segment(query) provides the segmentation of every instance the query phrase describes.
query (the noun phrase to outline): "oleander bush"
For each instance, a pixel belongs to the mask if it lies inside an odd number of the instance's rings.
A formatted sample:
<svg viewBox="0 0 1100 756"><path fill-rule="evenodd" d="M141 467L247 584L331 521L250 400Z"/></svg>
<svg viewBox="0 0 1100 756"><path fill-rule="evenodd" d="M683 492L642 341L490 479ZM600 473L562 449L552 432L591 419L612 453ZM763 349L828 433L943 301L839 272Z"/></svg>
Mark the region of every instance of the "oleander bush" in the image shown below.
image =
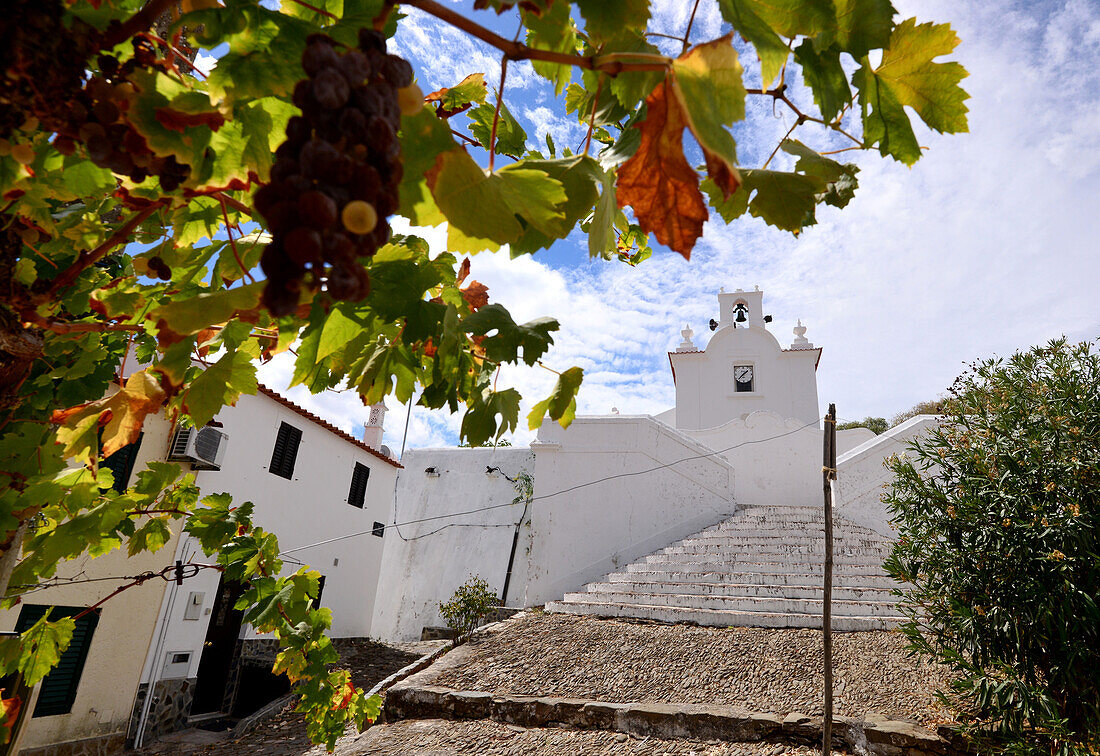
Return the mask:
<svg viewBox="0 0 1100 756"><path fill-rule="evenodd" d="M943 698L954 709L967 734L980 749L1014 753L1095 754L1100 743L1100 537L1100 357L1093 343L1069 344L1063 339L1005 358L975 363L955 382L943 404L941 425L912 443L905 454L887 461L895 477L885 496L900 537L885 569L896 579L915 586L901 595L908 622L902 628L913 650L950 666L958 674Z"/></svg>

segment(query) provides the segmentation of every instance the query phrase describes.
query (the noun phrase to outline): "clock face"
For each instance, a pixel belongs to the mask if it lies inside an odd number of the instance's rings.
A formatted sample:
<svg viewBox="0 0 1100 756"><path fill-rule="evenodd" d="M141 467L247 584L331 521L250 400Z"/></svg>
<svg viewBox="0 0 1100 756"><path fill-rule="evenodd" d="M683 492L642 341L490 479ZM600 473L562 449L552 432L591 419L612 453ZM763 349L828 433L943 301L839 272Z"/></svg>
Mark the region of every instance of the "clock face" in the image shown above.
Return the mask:
<svg viewBox="0 0 1100 756"><path fill-rule="evenodd" d="M740 366L735 369L735 378L738 383L747 383L751 382L753 375L753 370L751 366Z"/></svg>

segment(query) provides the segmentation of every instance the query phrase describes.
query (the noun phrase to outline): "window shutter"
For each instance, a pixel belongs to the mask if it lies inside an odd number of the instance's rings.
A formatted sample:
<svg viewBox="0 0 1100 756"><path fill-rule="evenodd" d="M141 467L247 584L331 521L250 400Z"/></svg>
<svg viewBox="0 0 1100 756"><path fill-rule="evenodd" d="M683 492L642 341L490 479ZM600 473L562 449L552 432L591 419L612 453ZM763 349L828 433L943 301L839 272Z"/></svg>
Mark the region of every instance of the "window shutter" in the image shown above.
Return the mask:
<svg viewBox="0 0 1100 756"><path fill-rule="evenodd" d="M359 508L363 508L365 503L365 491L369 477L370 469L366 466L356 461L354 468L348 499L348 503Z"/></svg>
<svg viewBox="0 0 1100 756"><path fill-rule="evenodd" d="M62 654L58 664L40 683L40 694L33 713L33 718L70 713L74 702L88 651L99 617L99 609L77 620L70 645ZM52 608L45 605L24 605L17 621L16 632L22 632L28 629ZM84 612L84 607L53 607L49 617L52 621Z"/></svg>
<svg viewBox="0 0 1100 756"><path fill-rule="evenodd" d="M143 437L143 432L136 441L118 450L113 454L103 460L99 467L111 469L114 481L113 489L121 494L125 491L137 457Z"/></svg>
<svg viewBox="0 0 1100 756"><path fill-rule="evenodd" d="M298 448L301 440L302 431L282 421L278 432L269 468L270 472L290 480L293 475Z"/></svg>

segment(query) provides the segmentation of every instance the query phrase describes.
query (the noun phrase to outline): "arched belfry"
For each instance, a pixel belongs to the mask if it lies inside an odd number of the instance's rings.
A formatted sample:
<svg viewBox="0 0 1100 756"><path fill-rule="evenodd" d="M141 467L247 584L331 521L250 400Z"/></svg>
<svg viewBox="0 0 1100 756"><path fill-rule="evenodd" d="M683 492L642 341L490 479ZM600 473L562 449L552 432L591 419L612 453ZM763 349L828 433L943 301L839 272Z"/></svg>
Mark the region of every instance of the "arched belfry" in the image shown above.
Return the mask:
<svg viewBox="0 0 1100 756"><path fill-rule="evenodd" d="M688 324L683 330L684 341L669 355L676 391L675 426L682 429L693 430L717 427L759 411L771 412L783 419L793 419L808 423L815 422L819 416L816 370L822 351L805 337L806 328L800 320L793 330L796 338L785 349L768 328L773 318L764 314L763 292L757 287L751 291L722 289L718 294L718 317L709 321L713 333L705 348L698 349L692 340L694 333Z"/></svg>

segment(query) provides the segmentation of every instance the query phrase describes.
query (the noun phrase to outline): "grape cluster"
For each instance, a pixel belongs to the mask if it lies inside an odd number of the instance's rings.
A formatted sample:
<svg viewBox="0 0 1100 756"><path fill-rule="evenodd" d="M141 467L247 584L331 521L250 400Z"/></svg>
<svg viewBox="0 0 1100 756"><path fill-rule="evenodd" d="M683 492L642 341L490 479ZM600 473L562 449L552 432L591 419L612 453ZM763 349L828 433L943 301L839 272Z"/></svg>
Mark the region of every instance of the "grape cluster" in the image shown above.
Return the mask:
<svg viewBox="0 0 1100 756"><path fill-rule="evenodd" d="M173 192L189 177L190 167L177 161L174 156L158 156L151 151L144 137L125 118L135 94L135 88L128 78L138 68L160 68L154 44L147 38L138 35L132 41L134 55L123 64L111 55L100 55L97 60L99 70L69 102L66 123L60 127L54 145L62 154L72 154L78 141L84 144L89 158L98 165L141 184L149 175L156 175L164 191Z"/></svg>
<svg viewBox="0 0 1100 756"><path fill-rule="evenodd" d="M147 266L151 275L155 275L159 280L170 281L172 273L171 269L160 256L153 256L147 260Z"/></svg>
<svg viewBox="0 0 1100 756"><path fill-rule="evenodd" d="M308 76L296 85L292 101L303 113L289 120L285 142L277 150L270 182L255 193L254 201L273 236L260 261L267 280L263 302L274 315L285 315L297 308L301 287L323 288L336 300L360 300L369 292L369 275L358 258L369 257L389 239L390 231L386 218L398 208L398 188L403 171L397 134L403 110L408 113L423 106L423 99L413 82L412 67L403 59L386 53L385 36L366 28L359 33L359 48L340 52L332 39L320 34L310 36L301 62Z"/></svg>
<svg viewBox="0 0 1100 756"><path fill-rule="evenodd" d="M73 20L70 27L66 27L63 18L64 4L62 0L6 0L3 11L6 22L0 24L0 138L5 138L30 118L36 117L52 127L50 115L65 107L74 92L82 86L88 58L96 47L96 36L92 28L78 19Z"/></svg>

